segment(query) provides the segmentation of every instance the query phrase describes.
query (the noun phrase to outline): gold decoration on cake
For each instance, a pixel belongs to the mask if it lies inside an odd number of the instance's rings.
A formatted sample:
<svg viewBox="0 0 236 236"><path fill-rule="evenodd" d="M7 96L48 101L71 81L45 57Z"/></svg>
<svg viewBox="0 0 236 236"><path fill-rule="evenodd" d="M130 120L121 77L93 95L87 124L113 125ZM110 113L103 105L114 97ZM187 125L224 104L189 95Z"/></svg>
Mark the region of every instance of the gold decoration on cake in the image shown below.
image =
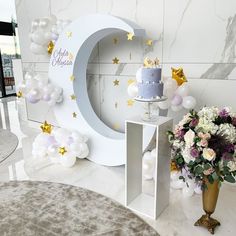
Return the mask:
<svg viewBox="0 0 236 236"><path fill-rule="evenodd" d="M58 152L59 154L64 155L67 151L65 147L59 147Z"/></svg>
<svg viewBox="0 0 236 236"><path fill-rule="evenodd" d="M53 41L49 41L48 45L47 46L47 51L49 55L51 55L54 47L54 45Z"/></svg>
<svg viewBox="0 0 236 236"><path fill-rule="evenodd" d="M71 94L73 95L70 95L71 100L76 100L76 98L75 94Z"/></svg>
<svg viewBox="0 0 236 236"><path fill-rule="evenodd" d="M127 81L128 85L129 85L135 82L135 80L134 79L130 79Z"/></svg>
<svg viewBox="0 0 236 236"><path fill-rule="evenodd" d="M183 71L183 68L179 67L181 68L175 69L176 68L171 68L172 72L172 77L177 83L179 87L181 85L185 82L187 82L187 80Z"/></svg>
<svg viewBox="0 0 236 236"><path fill-rule="evenodd" d="M114 123L113 126L114 129L117 130L120 128L120 124L118 123Z"/></svg>
<svg viewBox="0 0 236 236"><path fill-rule="evenodd" d="M43 133L46 133L51 134L52 129L52 125L48 123L47 122L46 120L40 127Z"/></svg>
<svg viewBox="0 0 236 236"><path fill-rule="evenodd" d="M76 118L77 117L77 113L75 112L73 112L72 115L73 118Z"/></svg>
<svg viewBox="0 0 236 236"><path fill-rule="evenodd" d="M74 75L71 75L69 79L71 80L69 81L74 81L75 79Z"/></svg>
<svg viewBox="0 0 236 236"><path fill-rule="evenodd" d="M147 39L145 43L147 46L152 46L153 44L153 40L151 39Z"/></svg>
<svg viewBox="0 0 236 236"><path fill-rule="evenodd" d="M128 99L127 102L127 106L131 107L132 105L133 107L134 101L133 99L132 99Z"/></svg>
<svg viewBox="0 0 236 236"><path fill-rule="evenodd" d="M18 91L16 95L17 95L17 98L19 98L23 97L23 95L22 91Z"/></svg>
<svg viewBox="0 0 236 236"><path fill-rule="evenodd" d="M113 38L113 43L116 44L118 43L118 38L114 37L116 38Z"/></svg>
<svg viewBox="0 0 236 236"><path fill-rule="evenodd" d="M119 86L119 83L120 81L116 79L116 80L113 81L113 85L115 86Z"/></svg>
<svg viewBox="0 0 236 236"><path fill-rule="evenodd" d="M157 67L159 64L159 60L160 59L156 58L153 60L151 60L151 59L147 57L147 58L144 59L143 67L144 66L146 68L150 68Z"/></svg>
<svg viewBox="0 0 236 236"><path fill-rule="evenodd" d="M127 34L127 39L128 41L132 41L134 37L134 34L130 32L130 33Z"/></svg>
<svg viewBox="0 0 236 236"><path fill-rule="evenodd" d="M119 59L116 57L112 59L112 63L115 64L119 64Z"/></svg>
<svg viewBox="0 0 236 236"><path fill-rule="evenodd" d="M67 31L66 34L66 35L68 38L72 37L72 32L71 31Z"/></svg>

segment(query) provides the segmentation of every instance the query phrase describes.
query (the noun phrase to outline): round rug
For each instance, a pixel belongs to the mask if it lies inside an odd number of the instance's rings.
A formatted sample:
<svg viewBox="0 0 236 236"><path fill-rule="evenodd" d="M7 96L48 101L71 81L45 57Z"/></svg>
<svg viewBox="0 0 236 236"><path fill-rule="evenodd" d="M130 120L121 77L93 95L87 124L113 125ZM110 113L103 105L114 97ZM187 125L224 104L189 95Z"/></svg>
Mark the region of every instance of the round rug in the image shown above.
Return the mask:
<svg viewBox="0 0 236 236"><path fill-rule="evenodd" d="M4 160L14 152L18 144L18 140L17 136L8 130L4 129L0 129L0 163Z"/></svg>
<svg viewBox="0 0 236 236"><path fill-rule="evenodd" d="M47 182L21 181L14 181L10 182L0 183L0 229L1 235L40 235L47 236L56 235L60 236L65 235L92 235L115 236L128 236L132 235L143 236L156 236L158 235L153 228L132 212L118 203L102 195L82 188L62 184Z"/></svg>

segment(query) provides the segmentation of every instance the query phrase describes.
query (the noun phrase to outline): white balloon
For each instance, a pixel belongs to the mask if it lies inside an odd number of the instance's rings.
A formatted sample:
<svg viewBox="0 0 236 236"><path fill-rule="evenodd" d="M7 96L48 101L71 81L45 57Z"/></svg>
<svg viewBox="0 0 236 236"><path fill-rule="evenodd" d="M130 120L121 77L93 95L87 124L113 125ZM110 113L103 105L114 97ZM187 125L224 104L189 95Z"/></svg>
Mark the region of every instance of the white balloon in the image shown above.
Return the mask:
<svg viewBox="0 0 236 236"><path fill-rule="evenodd" d="M49 160L53 163L55 164L60 163L60 156L59 155L55 155L53 156L49 156Z"/></svg>
<svg viewBox="0 0 236 236"><path fill-rule="evenodd" d="M127 91L129 96L132 97L136 97L138 94L138 88L135 82L131 83L128 87Z"/></svg>
<svg viewBox="0 0 236 236"><path fill-rule="evenodd" d="M39 19L36 19L32 21L31 24L31 30L32 32L38 28L39 26Z"/></svg>
<svg viewBox="0 0 236 236"><path fill-rule="evenodd" d="M32 39L34 43L41 45L43 45L47 43L47 39L45 39L44 32L45 31L40 30L35 31L32 35Z"/></svg>
<svg viewBox="0 0 236 236"><path fill-rule="evenodd" d="M63 93L63 89L60 87L55 87L53 92L57 94L62 94Z"/></svg>
<svg viewBox="0 0 236 236"><path fill-rule="evenodd" d="M67 143L71 133L69 130L62 128L57 129L55 132L54 130L54 135L57 142L61 144L62 146L67 145Z"/></svg>
<svg viewBox="0 0 236 236"><path fill-rule="evenodd" d="M78 158L82 159L87 157L89 153L89 151L88 147L86 143L81 143L79 144L80 148L80 155L79 153Z"/></svg>
<svg viewBox="0 0 236 236"><path fill-rule="evenodd" d="M182 104L184 108L189 109L193 109L196 105L196 99L194 97L190 96L187 96L183 98L183 103Z"/></svg>
<svg viewBox="0 0 236 236"><path fill-rule="evenodd" d="M56 156L58 153L58 146L54 144L53 144L49 146L47 152L49 156Z"/></svg>
<svg viewBox="0 0 236 236"><path fill-rule="evenodd" d="M171 105L171 103L169 99L166 100L158 103L159 108L164 110L169 108Z"/></svg>
<svg viewBox="0 0 236 236"><path fill-rule="evenodd" d="M43 92L46 93L51 94L54 88L54 86L53 85L49 83L46 87L43 88Z"/></svg>
<svg viewBox="0 0 236 236"><path fill-rule="evenodd" d="M187 96L189 92L190 88L189 90L189 86L187 82L184 83L177 88L176 93L177 94L183 97Z"/></svg>
<svg viewBox="0 0 236 236"><path fill-rule="evenodd" d="M183 106L181 105L177 105L179 106L172 105L171 108L174 112L177 112L183 109Z"/></svg>
<svg viewBox="0 0 236 236"><path fill-rule="evenodd" d="M170 78L166 79L166 80L164 84L164 87L163 94L169 98L171 99L174 94L176 90L178 85L177 84L176 80L172 79L173 78Z"/></svg>
<svg viewBox="0 0 236 236"><path fill-rule="evenodd" d="M76 161L76 157L70 154L67 153L63 155L60 157L60 162L64 167L68 167L68 168L72 167L75 163Z"/></svg>
<svg viewBox="0 0 236 236"><path fill-rule="evenodd" d="M52 39L51 34L52 36L51 32L47 31L49 32L45 32L44 34L44 38L47 43Z"/></svg>
<svg viewBox="0 0 236 236"><path fill-rule="evenodd" d="M46 48L40 45L33 42L30 44L30 50L35 54L46 54Z"/></svg>
<svg viewBox="0 0 236 236"><path fill-rule="evenodd" d="M185 197L191 197L194 193L194 189L191 187L189 187L185 186L182 190L183 197L187 198Z"/></svg>

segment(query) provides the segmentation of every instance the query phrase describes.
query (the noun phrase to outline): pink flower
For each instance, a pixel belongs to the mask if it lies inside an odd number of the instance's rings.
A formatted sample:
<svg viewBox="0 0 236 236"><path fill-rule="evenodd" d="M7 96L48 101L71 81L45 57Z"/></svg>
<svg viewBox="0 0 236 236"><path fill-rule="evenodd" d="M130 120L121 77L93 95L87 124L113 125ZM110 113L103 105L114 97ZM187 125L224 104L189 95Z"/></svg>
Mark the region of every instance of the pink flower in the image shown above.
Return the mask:
<svg viewBox="0 0 236 236"><path fill-rule="evenodd" d="M208 141L206 139L202 139L199 143L199 145L203 147L207 147L208 145Z"/></svg>
<svg viewBox="0 0 236 236"><path fill-rule="evenodd" d="M204 175L209 175L213 173L214 171L215 170L211 167L208 169L203 171Z"/></svg>

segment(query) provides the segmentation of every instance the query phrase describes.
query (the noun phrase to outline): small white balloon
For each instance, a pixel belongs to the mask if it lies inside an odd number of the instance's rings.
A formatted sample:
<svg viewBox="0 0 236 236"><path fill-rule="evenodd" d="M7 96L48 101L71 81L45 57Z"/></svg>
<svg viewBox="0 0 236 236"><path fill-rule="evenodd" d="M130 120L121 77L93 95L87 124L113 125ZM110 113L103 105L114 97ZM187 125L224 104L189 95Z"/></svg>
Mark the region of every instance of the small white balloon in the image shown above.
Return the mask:
<svg viewBox="0 0 236 236"><path fill-rule="evenodd" d="M136 97L138 94L138 88L135 82L131 83L128 87L127 91L129 96L132 97Z"/></svg>
<svg viewBox="0 0 236 236"><path fill-rule="evenodd" d="M189 109L193 109L196 105L196 99L194 97L190 96L187 96L183 98L183 103L182 104L184 108Z"/></svg>
<svg viewBox="0 0 236 236"><path fill-rule="evenodd" d="M32 37L33 42L39 45L41 45L41 46L46 44L47 43L47 39L45 39L44 32L45 31L40 30L38 30L33 33L31 39Z"/></svg>
<svg viewBox="0 0 236 236"><path fill-rule="evenodd" d="M40 45L33 42L30 44L30 50L35 54L46 54L46 48Z"/></svg>
<svg viewBox="0 0 236 236"><path fill-rule="evenodd" d="M63 155L60 157L60 162L62 165L63 166L68 168L72 167L75 163L76 161L76 157L70 154L67 153Z"/></svg>
<svg viewBox="0 0 236 236"><path fill-rule="evenodd" d="M184 83L177 88L176 93L177 94L183 97L187 96L189 92L190 88L189 90L189 86L187 82Z"/></svg>

